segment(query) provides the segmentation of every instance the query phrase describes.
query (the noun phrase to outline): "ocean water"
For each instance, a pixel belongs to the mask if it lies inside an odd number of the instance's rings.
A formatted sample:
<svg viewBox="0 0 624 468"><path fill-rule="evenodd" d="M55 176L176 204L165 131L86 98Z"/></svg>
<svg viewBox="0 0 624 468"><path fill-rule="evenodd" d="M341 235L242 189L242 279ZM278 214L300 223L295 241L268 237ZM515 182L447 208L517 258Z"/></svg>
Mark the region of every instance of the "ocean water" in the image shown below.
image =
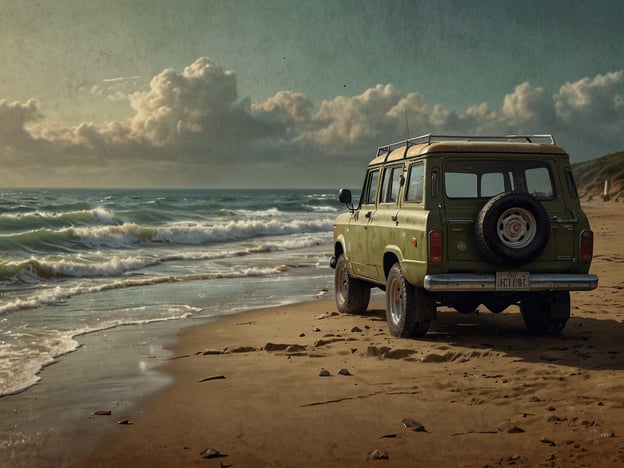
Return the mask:
<svg viewBox="0 0 624 468"><path fill-rule="evenodd" d="M43 369L55 362L80 354L80 344L94 336L105 336L113 342L123 342L124 329L166 322L181 327L203 320L254 308L315 299L331 289L333 273L328 266L334 217L343 209L334 190L86 190L0 190L0 397L22 392L40 381Z"/></svg>

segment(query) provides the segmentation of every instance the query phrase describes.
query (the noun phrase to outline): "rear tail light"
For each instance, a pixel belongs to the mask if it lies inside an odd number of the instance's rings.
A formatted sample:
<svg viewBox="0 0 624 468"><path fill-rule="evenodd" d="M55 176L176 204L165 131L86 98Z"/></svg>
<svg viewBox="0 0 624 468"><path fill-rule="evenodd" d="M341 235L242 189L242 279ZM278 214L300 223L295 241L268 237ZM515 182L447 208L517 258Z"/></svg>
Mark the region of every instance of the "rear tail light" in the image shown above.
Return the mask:
<svg viewBox="0 0 624 468"><path fill-rule="evenodd" d="M580 261L583 263L588 263L592 261L593 255L593 231L586 230L581 232L580 237Z"/></svg>
<svg viewBox="0 0 624 468"><path fill-rule="evenodd" d="M429 262L432 264L440 264L442 261L442 233L439 231L431 231L429 234Z"/></svg>

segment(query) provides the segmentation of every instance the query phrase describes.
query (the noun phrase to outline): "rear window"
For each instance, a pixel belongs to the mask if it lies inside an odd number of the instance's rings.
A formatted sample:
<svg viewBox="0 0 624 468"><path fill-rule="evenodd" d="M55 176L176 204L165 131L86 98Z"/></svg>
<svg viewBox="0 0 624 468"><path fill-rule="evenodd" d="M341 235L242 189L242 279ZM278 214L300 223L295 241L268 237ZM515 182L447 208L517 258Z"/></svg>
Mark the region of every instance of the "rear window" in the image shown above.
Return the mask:
<svg viewBox="0 0 624 468"><path fill-rule="evenodd" d="M503 192L523 192L528 193L539 199L545 200L554 198L554 191L550 169L544 162L527 160L458 160L447 162L444 172L444 184L447 198L465 198L469 199L488 198Z"/></svg>

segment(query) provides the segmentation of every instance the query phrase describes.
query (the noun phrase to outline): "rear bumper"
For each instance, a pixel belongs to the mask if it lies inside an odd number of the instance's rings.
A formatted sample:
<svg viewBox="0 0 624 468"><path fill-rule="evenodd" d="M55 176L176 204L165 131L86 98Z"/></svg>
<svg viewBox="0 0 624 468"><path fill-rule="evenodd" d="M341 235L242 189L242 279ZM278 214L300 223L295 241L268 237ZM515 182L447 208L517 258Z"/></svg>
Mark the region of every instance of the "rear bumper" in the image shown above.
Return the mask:
<svg viewBox="0 0 624 468"><path fill-rule="evenodd" d="M452 274L426 275L424 279L424 289L433 292L496 292L501 290L496 288L496 274L489 274L458 273ZM598 287L598 276L587 274L531 274L528 289L520 289L510 292L545 291L589 291Z"/></svg>

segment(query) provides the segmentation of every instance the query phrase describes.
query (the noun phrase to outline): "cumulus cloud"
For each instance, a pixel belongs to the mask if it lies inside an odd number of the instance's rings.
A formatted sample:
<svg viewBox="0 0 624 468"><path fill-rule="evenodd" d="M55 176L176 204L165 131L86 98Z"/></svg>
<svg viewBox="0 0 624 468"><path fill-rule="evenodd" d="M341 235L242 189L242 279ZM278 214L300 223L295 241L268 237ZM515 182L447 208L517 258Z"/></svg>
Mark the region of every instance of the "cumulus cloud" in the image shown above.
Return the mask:
<svg viewBox="0 0 624 468"><path fill-rule="evenodd" d="M505 96L503 101L502 114L508 121L510 125L520 126L530 122L537 124L550 120L553 108L552 100L547 97L543 88L532 86L529 82L525 82L516 86L514 92Z"/></svg>
<svg viewBox="0 0 624 468"><path fill-rule="evenodd" d="M5 100L0 100L0 141L3 146L15 146L22 145L31 140L31 136L25 128L27 124L37 121L42 117L39 110L40 104L36 99L30 99L25 103L13 102L9 102Z"/></svg>
<svg viewBox="0 0 624 468"><path fill-rule="evenodd" d="M621 135L624 122L624 74L622 70L590 78L585 78L573 83L565 83L554 97L555 107L558 117L564 125L570 128L574 128L583 133L590 133L594 134L599 130L599 136L610 138Z"/></svg>
<svg viewBox="0 0 624 468"><path fill-rule="evenodd" d="M32 165L45 175L39 180L25 169L22 176L42 185L55 176L58 183L81 183L85 177L97 178L100 185L154 184L170 186L267 185L283 184L286 173L290 184L326 185L332 177L351 168L360 176L363 164L374 154L376 147L405 138L408 124L411 136L431 132L455 132L463 134L554 132L561 144L573 154L575 149L593 157L624 148L621 130L624 124L623 71L618 71L563 84L554 95L549 96L543 88L527 82L521 83L505 96L499 109L486 102L475 104L463 110L449 109L429 101L417 92L404 93L391 84L379 84L354 96L337 96L315 104L305 94L295 91L280 91L260 103L238 95L237 73L222 68L209 58L201 57L181 71L166 69L154 76L144 89L131 91L138 76L110 78L92 86L88 92L93 96L128 105L132 116L126 120L107 122L84 122L74 127L52 127L46 124L41 105L36 99L19 102L0 101L0 156L7 167Z"/></svg>

